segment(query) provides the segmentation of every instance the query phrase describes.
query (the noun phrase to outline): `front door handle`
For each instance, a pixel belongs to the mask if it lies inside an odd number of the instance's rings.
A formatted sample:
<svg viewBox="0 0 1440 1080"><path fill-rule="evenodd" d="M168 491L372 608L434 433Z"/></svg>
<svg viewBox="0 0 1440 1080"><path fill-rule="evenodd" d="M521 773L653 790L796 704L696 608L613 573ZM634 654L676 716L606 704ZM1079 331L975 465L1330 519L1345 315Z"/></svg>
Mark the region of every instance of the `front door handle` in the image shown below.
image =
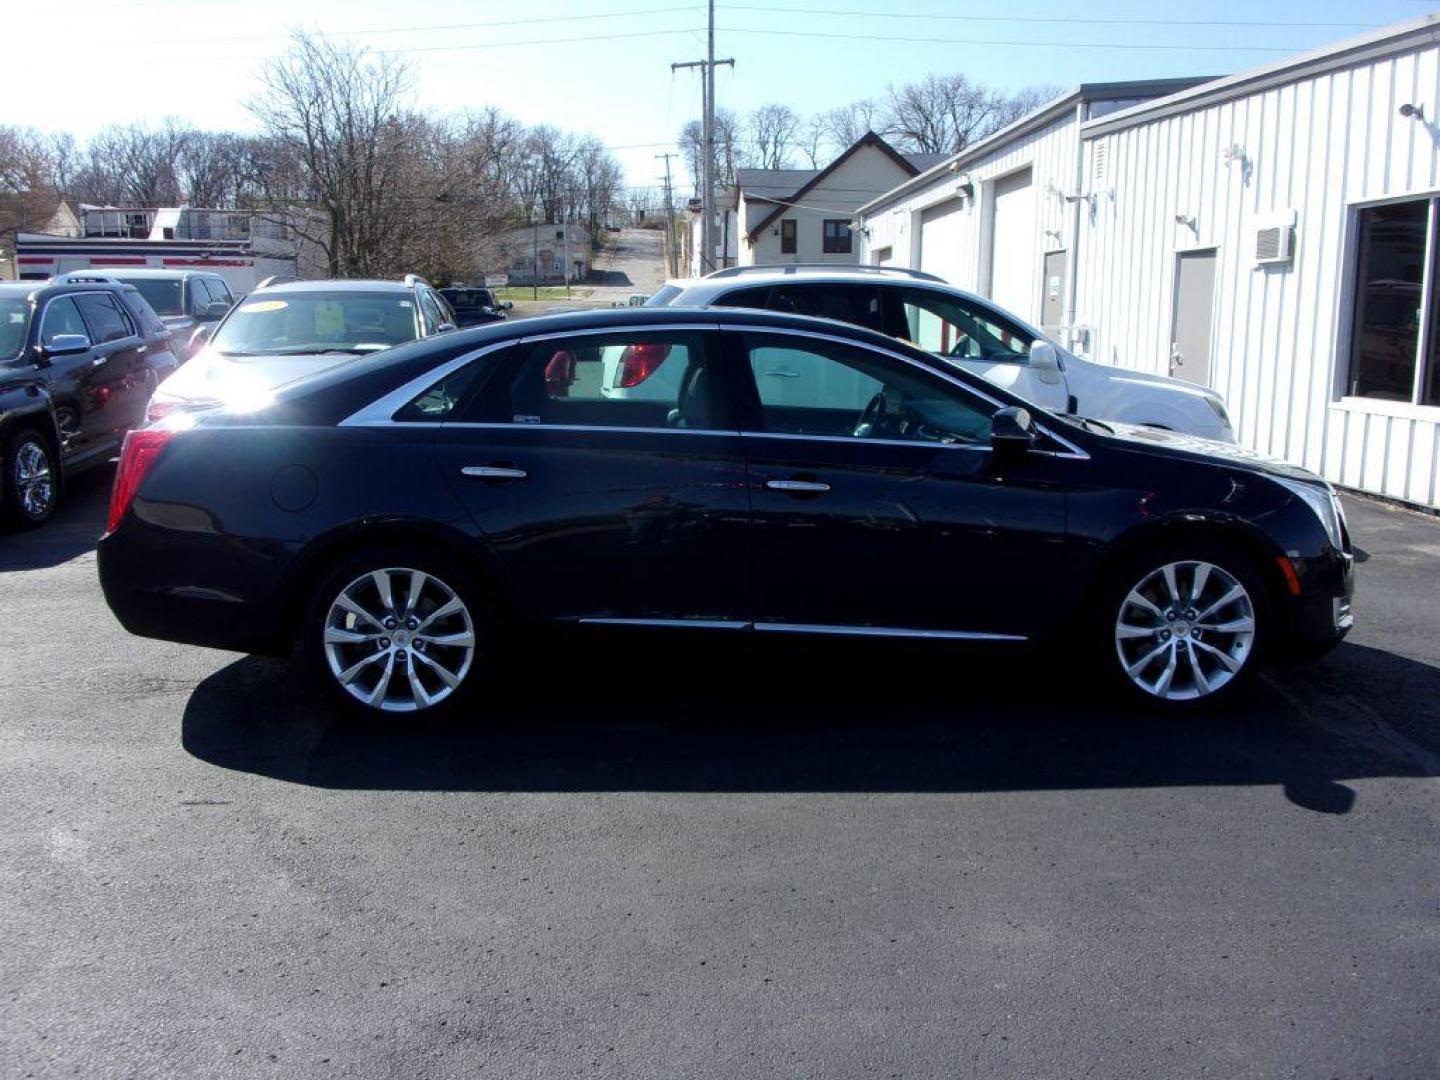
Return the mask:
<svg viewBox="0 0 1440 1080"><path fill-rule="evenodd" d="M766 481L765 485L768 489L793 493L825 493L831 490L830 485L824 482L789 479L773 479Z"/></svg>
<svg viewBox="0 0 1440 1080"><path fill-rule="evenodd" d="M467 466L460 469L463 476L494 480L499 479L517 480L526 478L528 474L525 470L517 468L501 466Z"/></svg>

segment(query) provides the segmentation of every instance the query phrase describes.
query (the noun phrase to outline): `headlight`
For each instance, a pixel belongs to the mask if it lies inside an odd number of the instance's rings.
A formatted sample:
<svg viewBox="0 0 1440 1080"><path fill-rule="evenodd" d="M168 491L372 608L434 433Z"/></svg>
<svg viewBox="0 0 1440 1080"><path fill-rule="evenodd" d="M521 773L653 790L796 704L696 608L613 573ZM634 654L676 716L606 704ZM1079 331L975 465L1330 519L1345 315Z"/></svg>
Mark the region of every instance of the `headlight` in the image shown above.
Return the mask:
<svg viewBox="0 0 1440 1080"><path fill-rule="evenodd" d="M1315 514L1336 550L1343 550L1343 534L1342 529L1343 511L1333 490L1328 484L1318 485L1280 477L1271 478L1305 502Z"/></svg>
<svg viewBox="0 0 1440 1080"><path fill-rule="evenodd" d="M1204 399L1225 427L1230 428L1233 426L1230 419L1225 405L1220 398L1206 395Z"/></svg>

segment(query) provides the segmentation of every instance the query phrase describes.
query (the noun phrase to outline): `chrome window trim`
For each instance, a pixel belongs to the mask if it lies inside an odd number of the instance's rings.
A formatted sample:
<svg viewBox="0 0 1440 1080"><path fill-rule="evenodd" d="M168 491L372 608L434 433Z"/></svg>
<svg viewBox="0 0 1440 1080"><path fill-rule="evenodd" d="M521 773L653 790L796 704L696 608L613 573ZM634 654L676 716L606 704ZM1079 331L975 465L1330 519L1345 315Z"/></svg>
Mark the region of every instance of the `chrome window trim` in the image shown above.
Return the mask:
<svg viewBox="0 0 1440 1080"><path fill-rule="evenodd" d="M871 343L810 330L754 325L737 324L720 327L724 331L785 334L812 338L861 349L896 359L930 374L993 405L997 409L1006 407L1001 401L951 375L903 354ZM1066 447L1067 453L1048 451L1033 451L1058 458L1089 460L1089 454L1053 432L1049 427L1036 423L1037 430L1054 441ZM760 432L744 434L772 435L777 433ZM829 436L824 438L846 439L844 436ZM912 442L903 442L902 445L918 445ZM1036 406L1026 406L1038 410Z"/></svg>
<svg viewBox="0 0 1440 1080"><path fill-rule="evenodd" d="M735 630L749 629L753 625L745 621L731 620L631 618L615 618L585 617L577 620L581 625L597 625L672 628L680 627L689 628Z"/></svg>
<svg viewBox="0 0 1440 1080"><path fill-rule="evenodd" d="M837 435L815 435L800 433L763 432L743 430L738 433L744 439L775 439L840 443L850 445L872 445L906 447L914 449L965 450L982 453L993 453L993 448L988 445L943 442L923 440L904 440Z"/></svg>
<svg viewBox="0 0 1440 1080"><path fill-rule="evenodd" d="M651 434L656 433L680 435L697 435L735 437L742 433L735 430L700 429L626 426L501 422L397 422L397 426L418 426L423 423L433 426L460 429L485 429L593 432L609 432Z"/></svg>
<svg viewBox="0 0 1440 1080"><path fill-rule="evenodd" d="M1028 640L1027 636L971 631L915 629L909 628L818 624L758 622L751 625L758 631L803 634L815 634L897 638L1011 642L1020 643Z"/></svg>
<svg viewBox="0 0 1440 1080"><path fill-rule="evenodd" d="M442 421L403 422L394 420L394 414L420 394L454 372L485 355L514 345L517 339L509 338L462 354L418 376L365 406L339 422L338 427L363 426L438 426Z"/></svg>
<svg viewBox="0 0 1440 1080"><path fill-rule="evenodd" d="M636 627L721 629L804 634L919 639L977 641L1022 643L1029 640L1027 636L973 631L945 630L826 624L751 622L740 620L582 617L574 621L582 625L595 625Z"/></svg>

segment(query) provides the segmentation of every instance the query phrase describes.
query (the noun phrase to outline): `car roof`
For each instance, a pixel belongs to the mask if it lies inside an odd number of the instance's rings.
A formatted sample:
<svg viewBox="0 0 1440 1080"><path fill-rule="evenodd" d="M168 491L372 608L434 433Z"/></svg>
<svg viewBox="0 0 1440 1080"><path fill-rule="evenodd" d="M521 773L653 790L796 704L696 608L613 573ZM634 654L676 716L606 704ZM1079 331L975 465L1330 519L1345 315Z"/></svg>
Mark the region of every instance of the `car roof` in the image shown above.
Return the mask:
<svg viewBox="0 0 1440 1080"><path fill-rule="evenodd" d="M122 278L138 278L164 280L199 276L222 277L216 271L189 269L106 267L93 269L87 272ZM74 271L78 273L85 273L88 271Z"/></svg>
<svg viewBox="0 0 1440 1080"><path fill-rule="evenodd" d="M82 282L20 281L18 282L0 282L0 296L8 298L27 298L42 299L48 296L79 292L92 292L98 290L109 290L135 292L134 286L106 281Z"/></svg>
<svg viewBox="0 0 1440 1080"><path fill-rule="evenodd" d="M401 281L373 279L327 279L290 282L268 286L263 290L264 296L275 296L287 294L321 292L410 293L411 285Z"/></svg>

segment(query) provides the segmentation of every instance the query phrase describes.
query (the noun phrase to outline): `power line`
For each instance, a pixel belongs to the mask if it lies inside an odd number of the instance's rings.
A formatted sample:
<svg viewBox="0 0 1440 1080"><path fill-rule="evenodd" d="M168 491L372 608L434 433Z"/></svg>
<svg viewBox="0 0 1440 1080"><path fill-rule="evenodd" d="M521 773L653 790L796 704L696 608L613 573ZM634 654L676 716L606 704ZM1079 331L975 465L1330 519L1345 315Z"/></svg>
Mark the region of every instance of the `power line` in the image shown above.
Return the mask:
<svg viewBox="0 0 1440 1080"><path fill-rule="evenodd" d="M727 27L722 29L726 33L829 39L839 39L895 43L976 45L1031 48L1042 47L1131 50L1212 51L1226 52L1245 51L1292 53L1300 51L1293 47L1240 45L1232 46L1133 43L1019 40L893 36L834 33L811 31L789 31L772 29Z"/></svg>
<svg viewBox="0 0 1440 1080"><path fill-rule="evenodd" d="M1044 24L1121 25L1183 27L1254 28L1374 28L1384 24L1370 22L1270 21L1236 20L1178 20L1161 18L997 15L988 16L964 14L899 12L888 9L876 10L778 7L727 3L719 6L724 10L762 12L775 15L826 15L975 22L998 22Z"/></svg>

